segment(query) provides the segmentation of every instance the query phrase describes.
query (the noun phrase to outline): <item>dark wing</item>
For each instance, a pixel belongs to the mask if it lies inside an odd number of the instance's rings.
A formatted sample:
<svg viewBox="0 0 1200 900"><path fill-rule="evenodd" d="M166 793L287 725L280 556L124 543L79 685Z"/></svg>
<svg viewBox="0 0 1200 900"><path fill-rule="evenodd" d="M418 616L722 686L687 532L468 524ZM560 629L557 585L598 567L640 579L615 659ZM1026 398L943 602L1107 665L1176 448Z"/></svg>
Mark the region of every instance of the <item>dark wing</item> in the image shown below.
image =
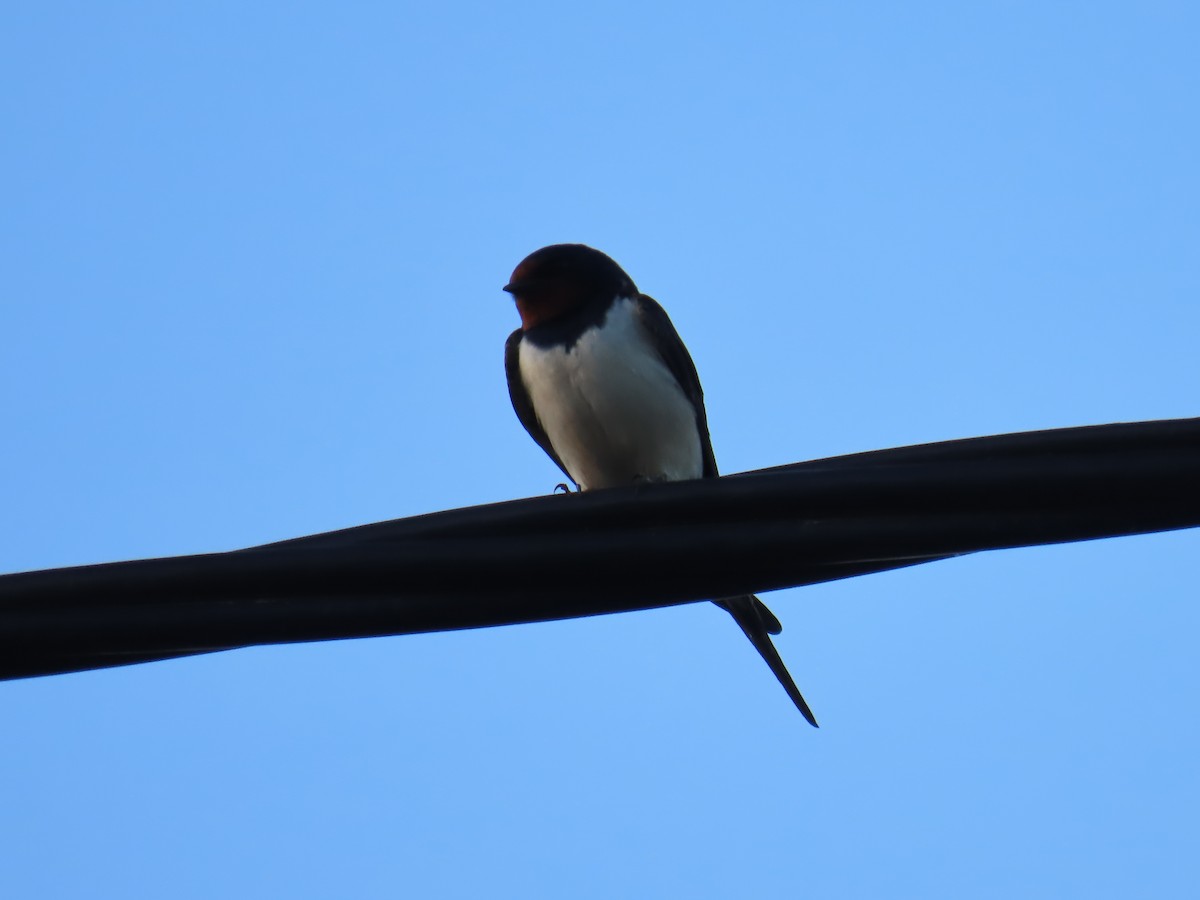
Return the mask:
<svg viewBox="0 0 1200 900"><path fill-rule="evenodd" d="M649 296L642 294L635 299L637 311L644 325L650 333L663 360L695 408L697 425L701 440L703 461L703 477L717 477L718 473L710 437L702 391L695 365L667 314L659 304Z"/></svg>
<svg viewBox="0 0 1200 900"><path fill-rule="evenodd" d="M523 332L519 327L507 339L505 347L505 367L511 402L519 420L530 435L571 481L578 486L555 451L537 416L519 370L519 347Z"/></svg>
<svg viewBox="0 0 1200 900"><path fill-rule="evenodd" d="M649 332L664 362L682 388L694 407L702 446L704 478L717 477L718 473L708 428L702 390L694 363L665 311L650 296L640 295L636 298L637 309L642 322ZM801 713L816 728L817 723L811 711L787 670L769 635L781 633L782 627L777 618L755 595L719 600L715 603L730 613L775 675Z"/></svg>

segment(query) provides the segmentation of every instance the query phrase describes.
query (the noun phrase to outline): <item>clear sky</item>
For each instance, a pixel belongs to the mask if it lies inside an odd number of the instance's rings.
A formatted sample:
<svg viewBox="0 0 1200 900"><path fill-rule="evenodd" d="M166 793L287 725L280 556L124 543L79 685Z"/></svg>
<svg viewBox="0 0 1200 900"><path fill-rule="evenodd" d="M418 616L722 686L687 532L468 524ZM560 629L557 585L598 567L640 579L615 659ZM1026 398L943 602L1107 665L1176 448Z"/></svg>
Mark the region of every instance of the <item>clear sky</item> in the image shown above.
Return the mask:
<svg viewBox="0 0 1200 900"><path fill-rule="evenodd" d="M15 2L0 12L0 415L0 571L230 549L410 514L546 493L562 477L516 422L505 389L501 348L517 317L501 286L522 256L547 242L584 241L611 253L671 314L702 374L717 457L730 472L855 451L993 433L1200 414L1199 9L1194 3L331 4ZM786 627L777 643L824 727L809 729L725 613L708 604L545 625L264 649L0 685L0 895L20 898L801 896L805 897L1191 897L1199 877L1197 531L989 554L767 597Z"/></svg>

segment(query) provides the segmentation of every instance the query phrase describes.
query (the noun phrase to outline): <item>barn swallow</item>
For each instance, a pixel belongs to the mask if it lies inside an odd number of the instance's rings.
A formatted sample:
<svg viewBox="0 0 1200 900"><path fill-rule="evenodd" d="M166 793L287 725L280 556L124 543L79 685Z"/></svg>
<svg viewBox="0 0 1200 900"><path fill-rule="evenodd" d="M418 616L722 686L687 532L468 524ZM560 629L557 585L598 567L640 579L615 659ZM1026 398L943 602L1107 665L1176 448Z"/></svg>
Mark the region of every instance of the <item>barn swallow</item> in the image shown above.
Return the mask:
<svg viewBox="0 0 1200 900"><path fill-rule="evenodd" d="M522 324L506 341L505 365L511 400L522 426L581 491L629 485L644 481L670 481L717 477L718 471L711 443L702 392L695 365L665 311L655 300L641 293L623 269L606 254L582 244L558 244L536 250L518 265L504 289L513 296ZM758 597L747 595L714 601L731 614L810 724L818 725L769 637L783 630L778 620Z"/></svg>

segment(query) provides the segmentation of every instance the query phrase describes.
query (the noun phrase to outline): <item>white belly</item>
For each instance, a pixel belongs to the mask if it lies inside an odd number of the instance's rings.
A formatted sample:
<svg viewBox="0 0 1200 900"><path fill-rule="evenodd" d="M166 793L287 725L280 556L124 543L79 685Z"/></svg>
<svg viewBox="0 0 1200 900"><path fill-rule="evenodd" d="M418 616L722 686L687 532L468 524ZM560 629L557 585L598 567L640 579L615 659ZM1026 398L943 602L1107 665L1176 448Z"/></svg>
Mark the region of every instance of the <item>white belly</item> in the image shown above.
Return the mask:
<svg viewBox="0 0 1200 900"><path fill-rule="evenodd" d="M642 480L681 480L701 477L703 469L701 446L694 408L641 329L631 300L619 300L609 312L601 329L585 333L568 351L561 348L541 349L524 340L519 351L519 369L537 415L554 448L573 479L585 490L626 485Z"/></svg>

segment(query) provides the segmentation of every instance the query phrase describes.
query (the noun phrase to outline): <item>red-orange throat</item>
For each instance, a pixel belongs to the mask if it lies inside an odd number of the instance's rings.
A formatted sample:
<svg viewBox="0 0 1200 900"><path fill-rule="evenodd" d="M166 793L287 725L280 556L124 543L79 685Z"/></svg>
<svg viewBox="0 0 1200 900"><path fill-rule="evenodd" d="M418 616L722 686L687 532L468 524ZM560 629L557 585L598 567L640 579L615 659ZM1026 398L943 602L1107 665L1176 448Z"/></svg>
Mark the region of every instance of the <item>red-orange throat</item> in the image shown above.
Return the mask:
<svg viewBox="0 0 1200 900"><path fill-rule="evenodd" d="M518 312L521 317L522 329L527 331L540 324L554 320L569 312L578 305L578 301L569 291L559 290L540 290L534 295L517 295L515 299Z"/></svg>

